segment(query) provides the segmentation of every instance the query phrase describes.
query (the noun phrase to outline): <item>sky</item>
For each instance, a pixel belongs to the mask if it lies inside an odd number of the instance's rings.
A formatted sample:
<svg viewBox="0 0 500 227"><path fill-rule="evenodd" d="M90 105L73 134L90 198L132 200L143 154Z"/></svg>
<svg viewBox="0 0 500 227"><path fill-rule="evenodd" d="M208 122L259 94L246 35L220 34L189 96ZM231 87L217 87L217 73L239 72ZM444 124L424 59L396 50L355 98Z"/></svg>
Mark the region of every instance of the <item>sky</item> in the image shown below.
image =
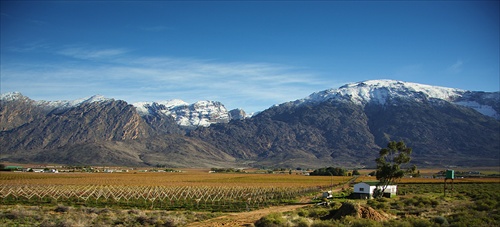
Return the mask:
<svg viewBox="0 0 500 227"><path fill-rule="evenodd" d="M378 79L390 79L477 91L500 91L499 2L495 1L1 1L0 93L17 91L35 100L73 100L99 94L109 98L124 100L129 103L178 99L191 103L201 100L221 101L228 109L241 108L248 112L262 111L273 105L306 97L312 93L341 86L347 83Z"/></svg>

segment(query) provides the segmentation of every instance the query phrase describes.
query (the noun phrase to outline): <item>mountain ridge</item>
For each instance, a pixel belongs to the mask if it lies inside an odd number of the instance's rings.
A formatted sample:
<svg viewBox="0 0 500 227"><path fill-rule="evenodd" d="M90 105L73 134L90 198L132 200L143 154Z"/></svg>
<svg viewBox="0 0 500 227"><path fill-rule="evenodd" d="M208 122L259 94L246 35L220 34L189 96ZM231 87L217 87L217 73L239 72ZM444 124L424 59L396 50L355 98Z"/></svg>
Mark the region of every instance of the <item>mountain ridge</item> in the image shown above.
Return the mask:
<svg viewBox="0 0 500 227"><path fill-rule="evenodd" d="M293 101L286 102L281 104L293 103L295 105L300 105L303 103L320 103L330 99L345 100L349 100L361 105L365 105L372 102L383 104L389 99L400 98L414 98L415 100L432 99L442 100L471 108L483 114L494 118L500 121L500 91L492 92L474 91L395 80L383 79L378 80L370 80L345 84L338 88L331 88L326 90L315 92L304 98ZM201 100L190 104L180 99L172 99L163 101L141 102L131 103L137 110L140 115L157 114L171 115L175 118L179 125L190 127L202 126L206 127L214 123L226 123L233 119L229 115L229 111L244 110L240 109L227 110L223 104L217 101ZM57 109L63 109L77 106L84 103L109 101L114 99L105 97L101 95L95 95L93 96L74 100L48 101L41 100L37 101L32 100L39 105L50 107ZM10 101L24 97L20 92L10 92L0 95L0 100ZM191 119L184 117L187 115L193 115L193 113L198 116L198 120ZM216 115L217 117L209 120L200 116ZM237 116L238 120L253 116L245 113L244 116ZM488 100L479 104L477 100Z"/></svg>
<svg viewBox="0 0 500 227"><path fill-rule="evenodd" d="M371 166L380 148L390 140L402 140L414 149L414 161L420 165L429 166L470 165L498 165L500 149L499 92L478 92L390 80L375 80L348 84L339 88L316 92L305 98L273 106L251 117L246 117L243 110L226 110L222 103L214 101L203 101L190 104L177 100L129 104L124 101L97 96L70 101L49 102L32 100L19 93L1 94L0 118L1 122L0 139L0 161L76 163L122 165L167 165L173 167L298 167L348 166L355 167ZM181 118L190 123L183 125L179 123Z"/></svg>

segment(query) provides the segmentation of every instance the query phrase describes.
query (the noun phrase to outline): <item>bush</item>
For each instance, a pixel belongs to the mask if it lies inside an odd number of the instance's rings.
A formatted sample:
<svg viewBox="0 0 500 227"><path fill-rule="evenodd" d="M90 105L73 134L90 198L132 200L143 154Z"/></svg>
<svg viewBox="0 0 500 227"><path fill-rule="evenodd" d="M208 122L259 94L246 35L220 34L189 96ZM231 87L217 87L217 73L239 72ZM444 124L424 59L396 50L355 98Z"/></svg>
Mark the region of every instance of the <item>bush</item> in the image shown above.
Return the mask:
<svg viewBox="0 0 500 227"><path fill-rule="evenodd" d="M295 224L295 226L300 227L309 227L309 221L307 219L303 218L299 218L293 221Z"/></svg>
<svg viewBox="0 0 500 227"><path fill-rule="evenodd" d="M308 217L309 215L309 211L305 209L301 209L297 212L298 216L303 217Z"/></svg>
<svg viewBox="0 0 500 227"><path fill-rule="evenodd" d="M433 198L426 197L422 196L414 196L413 198L409 198L402 200L405 204L409 206L410 205L417 207L425 207L429 206L436 207L438 204L439 206L439 201L437 199Z"/></svg>
<svg viewBox="0 0 500 227"><path fill-rule="evenodd" d="M413 227L426 227L433 226L433 223L427 220L418 218L409 218L409 222L411 223Z"/></svg>
<svg viewBox="0 0 500 227"><path fill-rule="evenodd" d="M322 208L318 208L320 209L314 209L309 211L309 217L312 218L318 218L318 219L329 214L330 210L328 209Z"/></svg>
<svg viewBox="0 0 500 227"><path fill-rule="evenodd" d="M449 224L446 218L442 216L437 216L432 219L433 222L438 224L441 225L447 225Z"/></svg>
<svg viewBox="0 0 500 227"><path fill-rule="evenodd" d="M340 226L336 223L331 221L326 221L322 220L324 221L316 221L310 226L313 227L333 227Z"/></svg>
<svg viewBox="0 0 500 227"><path fill-rule="evenodd" d="M61 213L65 213L69 211L70 207L61 205L60 205L53 210L56 212Z"/></svg>
<svg viewBox="0 0 500 227"><path fill-rule="evenodd" d="M264 217L263 217L254 223L255 227L280 227L285 225L286 221L282 216L280 213L272 213L268 215Z"/></svg>
<svg viewBox="0 0 500 227"><path fill-rule="evenodd" d="M343 223L350 225L348 226L357 227L364 227L369 226L373 227L382 226L381 222L376 221L368 219L362 218L358 218L351 216L346 216L343 221Z"/></svg>
<svg viewBox="0 0 500 227"><path fill-rule="evenodd" d="M375 209L378 209L386 211L387 210L390 208L388 201L389 200L385 198L381 198L381 199L368 200L367 203L369 206Z"/></svg>

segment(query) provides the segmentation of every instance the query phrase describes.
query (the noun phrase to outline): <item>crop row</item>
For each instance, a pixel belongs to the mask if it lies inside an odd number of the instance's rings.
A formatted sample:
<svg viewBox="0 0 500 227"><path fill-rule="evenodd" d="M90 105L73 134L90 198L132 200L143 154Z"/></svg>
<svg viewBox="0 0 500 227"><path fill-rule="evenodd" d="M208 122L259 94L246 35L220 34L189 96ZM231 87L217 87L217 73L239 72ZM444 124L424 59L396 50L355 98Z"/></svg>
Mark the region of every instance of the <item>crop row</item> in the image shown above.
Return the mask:
<svg viewBox="0 0 500 227"><path fill-rule="evenodd" d="M317 191L317 187L308 188L284 187L275 188L271 187L237 187L171 186L130 186L108 185L17 185L0 185L0 198L3 204L16 203L41 203L45 202L56 203L75 203L85 205L110 205L129 206L170 209L194 208L224 211L230 210L239 211L245 209L251 209L291 200L301 195Z"/></svg>

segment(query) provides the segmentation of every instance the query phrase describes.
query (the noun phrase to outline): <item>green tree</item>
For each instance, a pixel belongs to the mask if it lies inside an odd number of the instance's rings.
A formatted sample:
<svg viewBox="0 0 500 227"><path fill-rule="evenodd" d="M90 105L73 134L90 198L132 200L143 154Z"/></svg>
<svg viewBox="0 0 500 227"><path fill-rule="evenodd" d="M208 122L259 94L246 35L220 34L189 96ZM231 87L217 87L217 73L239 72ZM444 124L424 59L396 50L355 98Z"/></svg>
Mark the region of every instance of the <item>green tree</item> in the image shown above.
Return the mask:
<svg viewBox="0 0 500 227"><path fill-rule="evenodd" d="M353 176L358 175L360 175L359 171L356 169L354 170L353 170L352 174Z"/></svg>
<svg viewBox="0 0 500 227"><path fill-rule="evenodd" d="M345 176L346 174L346 170L338 167L330 167L326 168L323 168L317 169L310 173L310 175L315 176Z"/></svg>
<svg viewBox="0 0 500 227"><path fill-rule="evenodd" d="M383 194L388 185L394 184L398 180L402 178L405 174L409 174L414 173L416 169L415 165L405 169L401 166L403 166L411 161L411 157L412 149L406 146L403 141L398 142L394 141L390 141L386 148L382 148L379 153L379 157L375 160L377 165L377 169L375 174L377 179L379 182L374 192L374 197L382 197Z"/></svg>

